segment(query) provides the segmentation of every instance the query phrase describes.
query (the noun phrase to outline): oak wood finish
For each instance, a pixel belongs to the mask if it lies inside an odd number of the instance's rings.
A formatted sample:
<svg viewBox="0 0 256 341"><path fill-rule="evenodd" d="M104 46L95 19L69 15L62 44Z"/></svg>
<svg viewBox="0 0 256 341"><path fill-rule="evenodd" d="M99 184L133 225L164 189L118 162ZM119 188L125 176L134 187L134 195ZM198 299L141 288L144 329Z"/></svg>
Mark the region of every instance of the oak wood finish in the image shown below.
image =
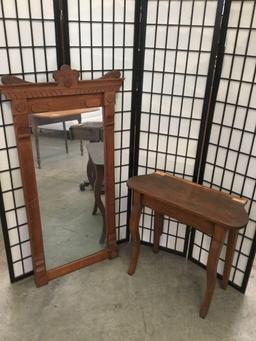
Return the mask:
<svg viewBox="0 0 256 341"><path fill-rule="evenodd" d="M78 81L79 72L75 70L71 70L68 65L63 65L60 70L56 71L53 75L56 82L46 83L32 83L24 81L12 76L5 76L1 78L4 85L0 86L0 92L6 96L11 102L11 106L13 115L24 193L31 245L33 266L35 282L37 286L42 286L52 279L103 259L117 257L117 250L115 226L114 197L114 118L116 93L119 89L123 82L119 71L114 71L107 74L102 79ZM77 110L85 108L94 108L97 107L103 107L104 134L105 139L104 144L105 165L106 231L107 229L106 248L93 255L50 270L46 270L39 204L29 125L29 115L37 113L47 113L66 110Z"/></svg>
<svg viewBox="0 0 256 341"><path fill-rule="evenodd" d="M221 284L223 289L226 289L228 285L231 268L236 244L238 235L238 230L230 230L228 236L228 240L226 253L226 257L225 261L223 277L222 282Z"/></svg>
<svg viewBox="0 0 256 341"><path fill-rule="evenodd" d="M248 215L244 207L246 200L241 198L235 197L183 179L178 178L166 173L157 172L152 174L133 177L128 180L128 186L133 192L133 203L130 221L130 227L132 246L132 251L131 260L128 272L131 276L135 271L138 259L140 244L139 230L138 226L142 207L147 206L155 211L153 252L158 252L160 236L163 230L163 215L167 215L184 223L192 226L212 237L207 264L207 282L205 294L200 309L200 317L204 318L207 315L215 287L218 260L226 234L229 233L225 264L222 285L223 289L227 287L234 253L238 229L244 227L248 222Z"/></svg>
<svg viewBox="0 0 256 341"><path fill-rule="evenodd" d="M153 251L156 253L160 252L159 251L159 246L161 234L163 233L163 222L164 216L161 214L157 212L155 212L154 222L154 226Z"/></svg>

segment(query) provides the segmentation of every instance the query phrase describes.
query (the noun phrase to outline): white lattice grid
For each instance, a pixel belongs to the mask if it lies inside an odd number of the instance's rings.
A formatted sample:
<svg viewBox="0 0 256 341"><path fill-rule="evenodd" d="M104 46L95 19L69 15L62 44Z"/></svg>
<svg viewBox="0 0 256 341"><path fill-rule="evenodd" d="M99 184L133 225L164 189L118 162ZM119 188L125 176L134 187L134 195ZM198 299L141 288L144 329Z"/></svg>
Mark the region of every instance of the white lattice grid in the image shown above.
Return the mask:
<svg viewBox="0 0 256 341"><path fill-rule="evenodd" d="M135 0L104 1L100 0L88 1L75 1L71 0L68 2L69 20L70 44L71 63L72 67L80 70L83 79L90 79L100 77L105 73L112 70L120 70L125 79L124 84L117 96L115 116L115 204L117 235L118 240L126 239L127 223L127 204L128 192L126 182L128 178L129 164L130 132L132 81L133 53L134 25L134 18Z"/></svg>
<svg viewBox="0 0 256 341"><path fill-rule="evenodd" d="M2 1L0 3L0 74L14 74L21 77L24 76L24 80L40 82L46 81L51 73L57 69L56 58L55 27L54 23L53 4L53 0L43 0L41 5L41 0L20 0L16 2L14 0ZM15 136L14 131L12 114L10 108L9 102L2 97L1 102L0 131L0 178L3 195L8 232L14 272L14 277L17 278L31 271L32 269L31 253L26 215L24 201Z"/></svg>
<svg viewBox="0 0 256 341"><path fill-rule="evenodd" d="M230 279L233 283L240 287L242 284L255 233L256 211L255 193L256 161L256 144L255 140L256 120L256 87L255 83L256 61L256 24L255 1L232 1L230 17L228 26L223 67L214 115L204 179L204 184L248 199L246 207L250 216L250 221L246 229L240 230L231 272ZM207 261L210 238L197 231L195 235L195 243L193 249L192 257L205 265ZM218 266L218 273L222 274L223 270L226 247L224 245Z"/></svg>
<svg viewBox="0 0 256 341"><path fill-rule="evenodd" d="M155 1L148 2L148 13L146 35L145 66L143 89L139 161L139 174L151 173L156 170L163 170L191 180L193 176L199 131L212 43L217 5L217 1ZM184 253L186 226L166 217L164 224L164 232L161 237L160 245L169 249ZM143 241L152 242L153 238L152 228L153 222L151 210L147 209L140 222L141 228L141 237Z"/></svg>

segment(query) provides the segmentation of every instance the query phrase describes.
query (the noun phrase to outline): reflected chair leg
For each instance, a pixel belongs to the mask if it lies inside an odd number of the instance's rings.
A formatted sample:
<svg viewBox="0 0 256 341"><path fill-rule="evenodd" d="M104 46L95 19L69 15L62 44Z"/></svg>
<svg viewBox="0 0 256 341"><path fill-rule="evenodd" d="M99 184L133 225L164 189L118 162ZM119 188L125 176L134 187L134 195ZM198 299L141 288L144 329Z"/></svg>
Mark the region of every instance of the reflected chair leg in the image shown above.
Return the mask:
<svg viewBox="0 0 256 341"><path fill-rule="evenodd" d="M66 127L66 123L67 122L63 121L63 128L64 132L65 146L66 153L68 153L68 149L67 134Z"/></svg>
<svg viewBox="0 0 256 341"><path fill-rule="evenodd" d="M158 253L159 251L159 249L160 237L163 231L163 215L158 213L159 212L155 212L154 223L154 233L153 248L153 252Z"/></svg>
<svg viewBox="0 0 256 341"><path fill-rule="evenodd" d="M82 157L84 153L83 146L83 141L84 140L80 139L80 149L81 155ZM78 123L81 124L82 120L82 119L81 115L79 120L78 118Z"/></svg>
<svg viewBox="0 0 256 341"><path fill-rule="evenodd" d="M93 190L94 187L95 177L93 164L91 160L90 155L88 160L87 167L87 177L90 184Z"/></svg>
<svg viewBox="0 0 256 341"><path fill-rule="evenodd" d="M82 157L84 153L83 148L83 141L81 138L80 143L80 151Z"/></svg>
<svg viewBox="0 0 256 341"><path fill-rule="evenodd" d="M207 266L207 285L203 301L201 305L200 312L200 314L199 314L201 318L205 318L208 312L209 308L212 298L215 287L216 281L217 269L218 261L222 246L225 236L226 231L220 226L216 225L214 229L214 233L212 238L208 257Z"/></svg>
<svg viewBox="0 0 256 341"><path fill-rule="evenodd" d="M238 230L230 230L228 236L228 240L226 253L224 269L222 283L221 285L223 289L226 289L228 285L232 264L234 253L238 235Z"/></svg>
<svg viewBox="0 0 256 341"><path fill-rule="evenodd" d="M94 203L94 207L93 210L92 215L96 215L98 206L97 207L97 202L95 199Z"/></svg>
<svg viewBox="0 0 256 341"><path fill-rule="evenodd" d="M39 126L35 125L33 126L33 130L35 138L36 153L37 163L39 170L41 167L41 162L40 153L39 142L38 127Z"/></svg>
<svg viewBox="0 0 256 341"><path fill-rule="evenodd" d="M100 239L100 243L104 243L106 237L106 233L105 214L105 208L103 203L101 199L101 190L104 178L104 167L100 166L96 167L96 177L94 185L94 192L95 198L96 208L98 207L101 213L103 220L103 225L102 234Z"/></svg>
<svg viewBox="0 0 256 341"><path fill-rule="evenodd" d="M133 275L136 269L140 248L139 222L142 208L141 199L141 194L134 191L133 194L133 204L131 212L129 227L131 235L131 243L132 251L130 265L128 271L128 275Z"/></svg>
<svg viewBox="0 0 256 341"><path fill-rule="evenodd" d="M91 176L91 180L93 184L92 188L94 191L94 204L92 212L93 216L94 215L97 213L98 203L98 195L100 195L100 190L101 189L96 188L100 185L97 183L96 185L97 174L97 170L91 160L91 170L90 168ZM98 190L99 192L99 193L95 194L95 190Z"/></svg>

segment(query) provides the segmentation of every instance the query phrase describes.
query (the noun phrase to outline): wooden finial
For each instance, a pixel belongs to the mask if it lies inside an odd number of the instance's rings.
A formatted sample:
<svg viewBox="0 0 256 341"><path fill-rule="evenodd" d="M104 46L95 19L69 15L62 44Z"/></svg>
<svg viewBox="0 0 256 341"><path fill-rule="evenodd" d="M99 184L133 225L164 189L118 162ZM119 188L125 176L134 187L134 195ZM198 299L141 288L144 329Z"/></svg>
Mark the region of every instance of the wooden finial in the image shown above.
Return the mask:
<svg viewBox="0 0 256 341"><path fill-rule="evenodd" d="M68 65L62 65L60 69L60 70L55 71L53 72L53 76L54 80L59 84L57 85L67 87L69 88L77 84L78 83L79 73L77 70L71 70L70 66Z"/></svg>
<svg viewBox="0 0 256 341"><path fill-rule="evenodd" d="M115 71L110 71L106 73L106 74L99 78L102 79L108 79L117 78L117 79L121 77L121 72L117 70L113 70Z"/></svg>

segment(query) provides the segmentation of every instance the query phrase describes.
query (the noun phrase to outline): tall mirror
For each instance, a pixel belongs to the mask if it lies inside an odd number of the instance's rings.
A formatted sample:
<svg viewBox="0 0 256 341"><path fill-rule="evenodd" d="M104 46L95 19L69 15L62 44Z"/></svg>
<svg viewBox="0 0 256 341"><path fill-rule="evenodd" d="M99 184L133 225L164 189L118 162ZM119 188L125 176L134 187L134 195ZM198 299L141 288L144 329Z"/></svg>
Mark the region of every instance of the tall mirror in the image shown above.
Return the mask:
<svg viewBox="0 0 256 341"><path fill-rule="evenodd" d="M37 286L44 285L50 280L99 261L117 256L117 250L115 232L114 197L114 119L116 93L122 84L122 80L118 71L111 72L99 79L88 81L78 81L79 72L65 65L53 74L55 82L38 84L25 82L15 77L10 76L2 78L3 84L0 88L1 92L11 101L24 193L31 244L34 273Z"/></svg>
<svg viewBox="0 0 256 341"><path fill-rule="evenodd" d="M102 108L82 108L82 109L30 114L31 136L38 194L46 265L46 269L51 269L95 253L105 248L106 244L105 221L104 163L103 125Z"/></svg>

